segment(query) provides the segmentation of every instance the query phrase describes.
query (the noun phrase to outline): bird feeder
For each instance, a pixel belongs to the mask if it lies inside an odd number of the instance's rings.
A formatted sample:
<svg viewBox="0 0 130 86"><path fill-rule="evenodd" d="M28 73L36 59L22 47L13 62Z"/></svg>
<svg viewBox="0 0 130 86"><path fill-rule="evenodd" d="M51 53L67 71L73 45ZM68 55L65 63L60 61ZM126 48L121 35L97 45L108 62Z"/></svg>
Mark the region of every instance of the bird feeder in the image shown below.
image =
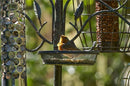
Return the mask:
<svg viewBox="0 0 130 86"><path fill-rule="evenodd" d="M119 51L119 20L118 15L117 15L113 12L104 12L96 16L97 24L96 22L96 26L97 32L96 30L97 34L97 40L99 48L101 51ZM117 0L104 0L104 2L114 9L118 7L118 3ZM97 0L96 3L96 11L107 10L108 10L108 8Z"/></svg>
<svg viewBox="0 0 130 86"><path fill-rule="evenodd" d="M27 85L26 80L26 71L25 54L26 50L25 46L26 42L25 35L25 25L24 21L25 17L21 14L16 11L19 11L24 12L23 7L24 9L24 0L1 0L0 3L0 20L1 38L1 55L2 71L1 86L13 86L17 85L22 86L24 85L25 86Z"/></svg>
<svg viewBox="0 0 130 86"><path fill-rule="evenodd" d="M126 12L124 17L124 13L122 16L122 13L119 13L119 9L121 8L121 3L123 3L122 6L127 2L125 1L124 3L120 1L114 0L96 0L96 10L97 12L101 11L105 11L101 13L97 15L96 16L96 29L97 37L98 49L102 52L125 52L130 51L129 47L130 47L129 41L130 39L129 40L130 36L129 38L130 30L129 32L130 26L130 22L124 18L129 15ZM123 6L123 10L129 10L124 7ZM108 10L109 10L109 12L105 12ZM122 27L123 26L125 27Z"/></svg>
<svg viewBox="0 0 130 86"><path fill-rule="evenodd" d="M129 26L130 22L126 20L124 20L123 15L121 16L122 15L118 13L119 9L118 4L121 3L116 0L96 0L96 11L98 12L102 10L103 11L107 10L111 10L111 12L104 12L100 14L96 15L96 21L97 19L96 27L97 39L98 47L99 47L98 49L102 52L119 52L117 51L121 52L123 51L125 52L130 51L129 48L130 47L129 44L129 31L130 27ZM122 25L124 21L124 26L128 26L124 28L125 27L120 27L119 24L121 25L122 22ZM120 24L119 19L121 19L121 23ZM123 10L125 10L124 7ZM126 15L128 16L127 13Z"/></svg>

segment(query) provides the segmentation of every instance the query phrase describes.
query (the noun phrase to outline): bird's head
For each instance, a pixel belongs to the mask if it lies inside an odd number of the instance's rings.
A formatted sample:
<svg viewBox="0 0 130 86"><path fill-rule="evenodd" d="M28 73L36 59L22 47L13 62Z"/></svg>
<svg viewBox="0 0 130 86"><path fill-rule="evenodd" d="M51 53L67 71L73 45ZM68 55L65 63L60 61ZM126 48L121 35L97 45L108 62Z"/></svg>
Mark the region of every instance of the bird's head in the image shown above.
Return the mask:
<svg viewBox="0 0 130 86"><path fill-rule="evenodd" d="M67 43L69 40L66 36L62 35L60 37L60 41L58 42L63 43Z"/></svg>
<svg viewBox="0 0 130 86"><path fill-rule="evenodd" d="M60 46L68 42L69 40L65 35L61 35L60 37L59 44L58 42L57 46Z"/></svg>

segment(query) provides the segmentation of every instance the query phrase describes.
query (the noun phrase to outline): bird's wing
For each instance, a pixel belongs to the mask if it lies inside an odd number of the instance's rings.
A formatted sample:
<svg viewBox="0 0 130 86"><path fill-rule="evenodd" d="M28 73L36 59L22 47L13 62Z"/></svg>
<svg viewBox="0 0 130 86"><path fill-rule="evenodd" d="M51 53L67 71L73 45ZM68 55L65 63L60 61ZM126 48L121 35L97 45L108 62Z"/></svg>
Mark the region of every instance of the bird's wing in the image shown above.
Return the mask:
<svg viewBox="0 0 130 86"><path fill-rule="evenodd" d="M63 44L62 48L65 50L79 50L73 42L68 42L64 44Z"/></svg>

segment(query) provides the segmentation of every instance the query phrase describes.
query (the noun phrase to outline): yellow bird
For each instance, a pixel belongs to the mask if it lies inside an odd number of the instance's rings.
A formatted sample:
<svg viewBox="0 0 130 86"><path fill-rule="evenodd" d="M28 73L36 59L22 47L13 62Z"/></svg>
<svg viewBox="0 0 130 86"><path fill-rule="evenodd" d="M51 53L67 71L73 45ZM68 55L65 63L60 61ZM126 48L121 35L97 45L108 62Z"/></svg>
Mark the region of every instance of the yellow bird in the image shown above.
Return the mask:
<svg viewBox="0 0 130 86"><path fill-rule="evenodd" d="M58 50L62 51L66 51L67 50L72 51L79 50L74 43L74 42L69 40L66 36L62 35L60 37L59 43L57 44L58 48ZM62 55L67 56L71 58L76 57L74 56L78 54L64 54Z"/></svg>

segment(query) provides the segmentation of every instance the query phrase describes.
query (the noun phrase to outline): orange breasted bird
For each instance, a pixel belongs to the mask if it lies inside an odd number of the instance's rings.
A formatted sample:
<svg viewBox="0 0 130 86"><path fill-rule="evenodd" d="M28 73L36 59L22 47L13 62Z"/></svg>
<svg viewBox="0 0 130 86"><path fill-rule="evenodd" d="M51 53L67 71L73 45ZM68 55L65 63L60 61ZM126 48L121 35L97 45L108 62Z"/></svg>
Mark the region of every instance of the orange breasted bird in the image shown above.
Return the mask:
<svg viewBox="0 0 130 86"><path fill-rule="evenodd" d="M63 51L63 50L67 51L65 50L74 51L72 50L76 51L74 50L79 50L76 46L73 41L70 41L66 36L62 35L60 37L59 43L57 44L58 48L58 50ZM63 55L67 56L71 58L75 57L74 54L65 54Z"/></svg>

